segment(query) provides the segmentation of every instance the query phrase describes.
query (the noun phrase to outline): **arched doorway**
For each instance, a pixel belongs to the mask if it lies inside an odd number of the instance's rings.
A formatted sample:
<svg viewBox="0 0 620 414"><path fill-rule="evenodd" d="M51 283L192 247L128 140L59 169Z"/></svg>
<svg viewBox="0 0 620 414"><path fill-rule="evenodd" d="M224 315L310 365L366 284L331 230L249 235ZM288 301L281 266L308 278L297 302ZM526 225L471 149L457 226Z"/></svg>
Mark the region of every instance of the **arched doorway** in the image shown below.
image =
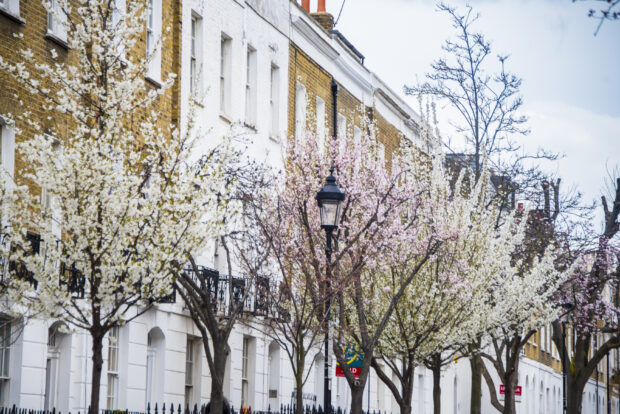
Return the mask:
<svg viewBox="0 0 620 414"><path fill-rule="evenodd" d="M44 410L51 410L55 408L56 411L67 412L68 410L70 376L71 348L71 336L65 326L60 322L55 322L48 330L48 337L47 350L44 405Z"/></svg>
<svg viewBox="0 0 620 414"><path fill-rule="evenodd" d="M316 396L316 406L323 406L324 398L324 382L325 374L324 376L325 359L323 353L319 353L315 356L314 363L314 393Z"/></svg>
<svg viewBox="0 0 620 414"><path fill-rule="evenodd" d="M161 329L157 327L150 330L147 337L146 375L146 394L145 405L151 404L151 407L154 407L155 403L163 403L164 398L163 394L164 388L164 373L165 337Z"/></svg>
<svg viewBox="0 0 620 414"><path fill-rule="evenodd" d="M272 410L277 410L280 405L279 399L280 385L280 346L274 341L269 346L268 362L269 364L269 389L268 393L269 403L269 408Z"/></svg>

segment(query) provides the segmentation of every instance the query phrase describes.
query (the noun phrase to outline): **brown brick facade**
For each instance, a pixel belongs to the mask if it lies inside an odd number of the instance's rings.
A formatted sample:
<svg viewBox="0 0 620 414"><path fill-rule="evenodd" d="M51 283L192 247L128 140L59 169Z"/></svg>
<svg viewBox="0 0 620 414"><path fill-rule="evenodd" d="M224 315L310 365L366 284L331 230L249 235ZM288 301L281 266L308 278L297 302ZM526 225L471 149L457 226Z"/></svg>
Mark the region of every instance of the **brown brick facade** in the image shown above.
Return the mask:
<svg viewBox="0 0 620 414"><path fill-rule="evenodd" d="M306 88L306 92L309 103L306 116L308 128L315 128L316 108L310 103L315 102L317 96L325 100L326 110L326 129L328 136L333 136L333 101L331 87L332 75L315 62L295 44L291 43L290 48L289 81L289 97L288 101L289 109L288 127L290 137L295 134L296 85L299 80ZM395 126L391 124L375 109L371 107L366 107L345 88L339 83L338 97L338 113L347 118L347 132L352 133L354 125L361 129L365 127L364 116L368 117L368 120L375 122L377 139L384 144L386 160L390 162L392 153L397 150L403 135Z"/></svg>
<svg viewBox="0 0 620 414"><path fill-rule="evenodd" d="M31 49L35 57L33 61L26 62L26 66L30 73L35 74L34 63L43 61L52 64L51 50L55 49L58 55L56 61L71 64L77 61L76 52L67 48L46 36L47 28L47 14L40 0L20 0L19 17L23 20L21 23L0 13L0 56L9 63L24 62L20 50ZM162 20L162 79L167 79L169 72L179 75L173 87L157 99L156 107L163 125L178 125L180 106L181 19L181 0L163 1ZM22 132L22 136L16 136L16 144L25 137L32 136L35 131L23 122L18 121L19 114L29 113L31 117L35 118L44 130L54 130L61 138L69 132L69 117L58 114L50 113L44 106L44 98L31 94L5 73L0 72L0 115L12 115ZM18 179L24 167L17 150L15 156L15 172ZM129 53L144 54L146 47L144 34L137 44L136 50ZM133 116L136 121L143 117L146 111L137 111ZM44 85L53 90L54 85Z"/></svg>

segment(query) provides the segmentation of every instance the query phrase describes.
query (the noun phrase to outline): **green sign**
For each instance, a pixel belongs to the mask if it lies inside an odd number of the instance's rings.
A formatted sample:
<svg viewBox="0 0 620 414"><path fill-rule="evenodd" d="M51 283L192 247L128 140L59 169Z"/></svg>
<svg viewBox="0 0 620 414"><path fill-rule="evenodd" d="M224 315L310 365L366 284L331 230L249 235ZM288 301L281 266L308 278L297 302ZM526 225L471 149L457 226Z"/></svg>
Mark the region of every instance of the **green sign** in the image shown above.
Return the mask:
<svg viewBox="0 0 620 414"><path fill-rule="evenodd" d="M348 345L343 347L343 349L347 363L347 366L361 368L363 363L364 356L358 345Z"/></svg>

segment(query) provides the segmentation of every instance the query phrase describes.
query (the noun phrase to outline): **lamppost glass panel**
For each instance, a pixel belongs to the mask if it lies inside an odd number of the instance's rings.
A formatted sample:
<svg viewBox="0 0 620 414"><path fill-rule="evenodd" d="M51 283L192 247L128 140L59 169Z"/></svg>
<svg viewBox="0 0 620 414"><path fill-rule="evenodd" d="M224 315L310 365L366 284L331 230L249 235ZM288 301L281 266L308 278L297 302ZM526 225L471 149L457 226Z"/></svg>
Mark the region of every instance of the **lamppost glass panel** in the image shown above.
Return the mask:
<svg viewBox="0 0 620 414"><path fill-rule="evenodd" d="M321 202L320 209L321 223L322 227L337 227L339 222L340 216L341 206L341 202L337 200L326 200Z"/></svg>

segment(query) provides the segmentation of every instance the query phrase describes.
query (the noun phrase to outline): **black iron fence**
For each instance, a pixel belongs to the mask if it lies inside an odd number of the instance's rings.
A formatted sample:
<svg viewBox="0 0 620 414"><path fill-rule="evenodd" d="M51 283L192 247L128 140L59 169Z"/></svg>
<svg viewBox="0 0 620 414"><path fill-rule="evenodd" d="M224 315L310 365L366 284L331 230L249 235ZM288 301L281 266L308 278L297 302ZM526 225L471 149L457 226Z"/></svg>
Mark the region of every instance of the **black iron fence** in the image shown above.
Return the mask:
<svg viewBox="0 0 620 414"><path fill-rule="evenodd" d="M192 407L188 405L184 407L180 404L155 404L151 407L150 403L145 411L137 411L114 409L116 410L100 409L98 414L216 414L208 412L208 405L195 405ZM245 407L241 409L231 407L231 414L297 414L296 406L292 405L282 405L278 408L273 410L270 406L267 410L253 410ZM62 412L55 409L47 410L20 408L14 405L11 407L0 407L0 414L63 414ZM305 406L301 413L306 414L325 414L321 406ZM349 410L332 407L332 414L347 414ZM388 414L388 411L362 411L366 414ZM83 412L78 410L76 414L90 414L90 409ZM63 413L66 414L72 414L71 411Z"/></svg>

